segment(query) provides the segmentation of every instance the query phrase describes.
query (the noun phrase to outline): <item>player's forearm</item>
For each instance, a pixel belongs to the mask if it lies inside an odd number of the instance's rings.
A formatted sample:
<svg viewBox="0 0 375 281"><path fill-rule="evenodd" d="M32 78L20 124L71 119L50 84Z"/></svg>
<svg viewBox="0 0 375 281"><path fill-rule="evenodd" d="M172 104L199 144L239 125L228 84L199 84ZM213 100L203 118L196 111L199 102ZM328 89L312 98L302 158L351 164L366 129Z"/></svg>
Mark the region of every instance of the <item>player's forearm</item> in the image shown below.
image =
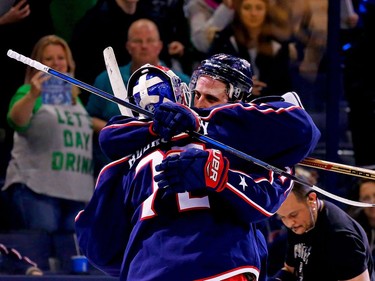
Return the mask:
<svg viewBox="0 0 375 281"><path fill-rule="evenodd" d="M110 123L101 130L99 137L99 141L104 153L111 159L113 160L121 158L127 155L132 154L138 150L143 149L148 146L156 145L156 142L154 145L152 142L157 140L159 137L152 134L149 129L150 125L149 122L145 122L134 119L127 119L131 121L127 121L121 124L120 122L114 123Z"/></svg>
<svg viewBox="0 0 375 281"><path fill-rule="evenodd" d="M320 133L310 116L302 109L298 107L279 102L274 105L270 104L232 104L217 109L206 117L201 117L205 135L207 130L208 136L227 145L235 148L245 153L279 167L292 166L299 162L311 153L319 139ZM199 115L207 114L207 112L200 110Z"/></svg>
<svg viewBox="0 0 375 281"><path fill-rule="evenodd" d="M266 219L275 214L277 210L285 199L287 190L290 189L292 184L290 180L283 179L273 172L265 171L259 174L252 174L248 175L242 172L238 171L229 170L228 177L228 182L225 189L221 192L223 196L236 211L237 215L242 221L250 223ZM285 169L289 171L291 169Z"/></svg>

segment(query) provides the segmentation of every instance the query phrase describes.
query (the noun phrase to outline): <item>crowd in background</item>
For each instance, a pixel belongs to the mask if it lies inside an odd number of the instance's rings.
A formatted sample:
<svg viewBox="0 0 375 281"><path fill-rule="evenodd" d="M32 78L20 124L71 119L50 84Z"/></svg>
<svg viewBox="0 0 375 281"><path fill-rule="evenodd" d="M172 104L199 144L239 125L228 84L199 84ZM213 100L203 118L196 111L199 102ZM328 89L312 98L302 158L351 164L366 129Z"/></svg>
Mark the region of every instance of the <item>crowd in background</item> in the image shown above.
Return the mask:
<svg viewBox="0 0 375 281"><path fill-rule="evenodd" d="M84 194L73 190L81 187L70 185L65 187L70 191L50 191L57 177L48 176L47 172L55 172L54 167L45 167L37 165L45 160L42 155L34 156L37 151L52 147L53 138L42 122L32 124L28 117L39 112L40 120L53 117L70 123L70 129L76 133L73 141L78 154L83 157L79 150L82 145L86 158L92 158L90 176L86 174L83 180L92 185L100 169L107 163L97 144L97 134L110 118L119 113L117 107L111 103L82 90L73 99L68 114L66 109L41 111L37 99L41 94L42 90L35 80L45 78L26 71L26 66L5 56L8 49L40 61L56 69L60 65L52 61L54 56L57 61L65 56L68 66L63 71L82 81L108 92L112 93L103 57L103 49L112 45L125 83L133 72L145 63L160 64L167 66L188 83L193 70L200 61L213 54L222 52L244 58L253 65L254 96L281 95L289 91L297 91L307 111L311 113L322 113L330 109L325 105L329 95L326 84L330 61L327 55L327 42L329 14L329 1L313 0L140 0L88 0L84 1L40 0L12 0L0 5L0 131L0 185L7 194L1 193L0 217L2 221L0 231L6 231L10 228L39 228L51 232L59 230L58 223L45 227L42 220L37 220L46 209L47 204L58 210L69 219L89 198L92 191L88 186ZM337 87L338 91L342 90L338 103L343 104L348 113L348 128L354 154L352 164L372 168L375 163L375 102L375 91L370 72L364 71L374 65L374 38L373 34L375 1L340 1L339 41L338 53L343 80ZM357 210L350 212L364 227L373 248L375 223L371 222L371 212ZM65 54L56 55L55 50L51 51L50 60L38 43L46 35L56 35ZM365 202L374 202L375 186L371 181L367 183L359 182L358 200ZM12 224L5 212L18 201L17 214L25 221L36 224ZM43 202L39 213L22 210L23 203L20 198ZM282 226L276 221L272 226L268 225L269 242L279 241ZM45 137L43 142L33 142L29 148L25 136L28 127L35 129L32 134L35 140ZM43 173L25 175L22 165L41 169ZM14 112L20 101L25 103L19 111L28 112L28 116L20 117ZM69 117L78 115L92 118L84 129L80 118L73 119ZM72 178L66 173L58 182L67 185ZM66 224L60 228L71 233L74 226ZM74 166L78 158L71 158L64 163ZM33 100L29 105L25 102L30 100L29 91L33 92ZM24 160L29 159L26 163L14 161L14 157ZM63 127L59 133L67 140ZM356 191L356 183L353 179L352 191ZM85 140L94 144L85 146ZM34 215L34 221L25 215ZM37 184L44 188L31 188ZM29 182L34 175L35 182ZM82 178L75 182L82 184ZM79 113L75 111L80 104Z"/></svg>

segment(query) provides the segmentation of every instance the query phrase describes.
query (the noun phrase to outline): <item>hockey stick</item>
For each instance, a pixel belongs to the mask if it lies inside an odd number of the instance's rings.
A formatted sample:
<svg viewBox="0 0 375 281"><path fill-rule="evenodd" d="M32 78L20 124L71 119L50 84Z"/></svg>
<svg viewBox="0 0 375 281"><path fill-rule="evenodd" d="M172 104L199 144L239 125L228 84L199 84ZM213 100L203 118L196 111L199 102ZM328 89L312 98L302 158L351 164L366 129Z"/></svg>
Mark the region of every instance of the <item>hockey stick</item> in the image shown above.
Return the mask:
<svg viewBox="0 0 375 281"><path fill-rule="evenodd" d="M368 169L350 166L351 165L346 165L313 158L307 157L299 163L297 164L299 165L329 171L354 176L370 179L375 180L375 171Z"/></svg>
<svg viewBox="0 0 375 281"><path fill-rule="evenodd" d="M108 47L103 50L103 54L107 71L112 89L115 97L126 101L130 101L128 99L127 90L123 81L117 62L114 52L112 47ZM130 117L134 116L132 112L129 108L122 105L118 104L119 109L122 115Z"/></svg>
<svg viewBox="0 0 375 281"><path fill-rule="evenodd" d="M123 105L123 106L127 107L136 112L143 114L147 116L152 117L152 113L131 103L127 102L116 97L108 93L90 85L79 80L71 77L65 74L55 70L37 61L31 59L9 49L7 53L9 57L21 62L43 72L47 73L51 75L59 78L87 91L97 95L112 102Z"/></svg>
<svg viewBox="0 0 375 281"><path fill-rule="evenodd" d="M249 162L259 166L267 170L272 171L280 175L299 183L310 187L314 190L326 196L343 203L358 207L375 207L375 204L360 202L347 199L330 193L306 181L288 173L285 171L271 165L234 148L226 145L213 139L195 132L190 132L189 130L188 134L193 137L203 142L208 143L217 148L237 156ZM53 69L36 61L8 49L7 55L14 59L48 74L52 75L79 87L92 93L102 97L108 100L128 107L134 111L151 118L154 117L152 113L142 108L118 98L110 94L90 85L64 74Z"/></svg>

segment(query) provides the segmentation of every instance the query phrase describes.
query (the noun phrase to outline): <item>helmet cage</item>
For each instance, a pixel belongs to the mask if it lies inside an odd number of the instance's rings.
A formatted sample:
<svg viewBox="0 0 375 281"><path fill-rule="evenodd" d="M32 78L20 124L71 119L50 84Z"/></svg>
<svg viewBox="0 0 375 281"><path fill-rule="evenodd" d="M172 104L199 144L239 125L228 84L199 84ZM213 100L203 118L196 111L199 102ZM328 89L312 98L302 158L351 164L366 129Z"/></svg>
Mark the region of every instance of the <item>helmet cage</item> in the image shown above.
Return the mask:
<svg viewBox="0 0 375 281"><path fill-rule="evenodd" d="M167 101L178 102L176 103L186 104L186 96L188 96L188 86L171 70L162 66L156 66L149 64L145 64L134 72L129 79L128 84L128 93L130 102L139 106L153 113L157 107L162 103Z"/></svg>

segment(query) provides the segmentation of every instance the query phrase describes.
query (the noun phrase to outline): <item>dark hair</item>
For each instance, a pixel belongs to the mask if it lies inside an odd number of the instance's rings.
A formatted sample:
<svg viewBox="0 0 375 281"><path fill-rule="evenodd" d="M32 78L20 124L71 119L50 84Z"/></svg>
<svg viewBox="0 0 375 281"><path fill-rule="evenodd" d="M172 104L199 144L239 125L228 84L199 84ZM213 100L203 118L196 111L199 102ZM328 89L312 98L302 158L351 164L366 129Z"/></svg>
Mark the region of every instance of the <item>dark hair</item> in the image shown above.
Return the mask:
<svg viewBox="0 0 375 281"><path fill-rule="evenodd" d="M360 196L360 189L362 185L369 182L374 182L375 184L375 180L367 178L360 178L359 180L355 181L355 182L350 190L349 195L349 199L357 201L360 201L359 194ZM363 208L359 208L354 206L349 206L347 212L353 217L355 217L359 215L359 213L362 213Z"/></svg>
<svg viewBox="0 0 375 281"><path fill-rule="evenodd" d="M297 200L301 202L305 200L305 199L308 195L309 194L315 191L309 186L300 184L300 183L295 182L291 191L292 192L294 193L297 199Z"/></svg>
<svg viewBox="0 0 375 281"><path fill-rule="evenodd" d="M354 190L355 194L353 196L354 200L356 200L360 201L360 192L361 186L367 183L375 183L375 180L374 180L367 178L360 178L356 183L354 187Z"/></svg>
<svg viewBox="0 0 375 281"><path fill-rule="evenodd" d="M360 178L358 181L358 187L359 187L364 184L370 182L371 182L375 183L375 180L367 178Z"/></svg>

